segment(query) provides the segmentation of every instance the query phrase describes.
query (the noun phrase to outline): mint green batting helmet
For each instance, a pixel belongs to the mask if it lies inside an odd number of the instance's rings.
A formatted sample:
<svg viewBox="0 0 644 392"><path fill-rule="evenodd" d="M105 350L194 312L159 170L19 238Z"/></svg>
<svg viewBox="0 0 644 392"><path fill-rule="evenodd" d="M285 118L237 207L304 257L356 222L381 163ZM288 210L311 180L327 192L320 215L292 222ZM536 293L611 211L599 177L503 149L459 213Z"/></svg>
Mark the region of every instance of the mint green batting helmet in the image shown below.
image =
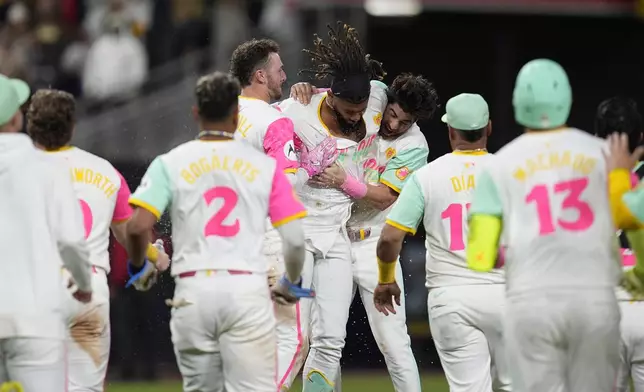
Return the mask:
<svg viewBox="0 0 644 392"><path fill-rule="evenodd" d="M513 94L513 101L515 120L521 125L530 129L551 129L564 125L567 121L570 113L572 102L572 90L565 70L557 63L548 59L536 59L525 64L518 73Z"/></svg>

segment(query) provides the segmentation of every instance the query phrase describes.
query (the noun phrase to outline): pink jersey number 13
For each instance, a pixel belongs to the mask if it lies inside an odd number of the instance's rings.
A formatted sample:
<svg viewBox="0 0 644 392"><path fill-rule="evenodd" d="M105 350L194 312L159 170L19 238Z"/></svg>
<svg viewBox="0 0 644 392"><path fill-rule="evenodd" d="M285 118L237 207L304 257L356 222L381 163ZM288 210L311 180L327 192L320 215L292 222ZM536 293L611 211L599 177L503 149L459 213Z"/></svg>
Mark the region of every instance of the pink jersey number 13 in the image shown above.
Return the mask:
<svg viewBox="0 0 644 392"><path fill-rule="evenodd" d="M442 212L441 216L442 220L449 219L450 233L450 251L461 251L465 249L463 226L466 215L464 213L464 209L467 211L470 207L470 203L464 204L454 203L449 205L447 209Z"/></svg>
<svg viewBox="0 0 644 392"><path fill-rule="evenodd" d="M237 218L232 225L226 225L223 222L229 215L236 206L238 201L238 196L235 190L229 187L218 186L210 189L204 193L203 197L207 205L210 205L215 199L220 199L224 202L217 212L208 221L204 229L204 235L207 236L232 237L238 234L240 230L240 224Z"/></svg>
<svg viewBox="0 0 644 392"><path fill-rule="evenodd" d="M573 220L566 220L561 218L557 218L556 223L559 228L569 231L582 231L588 229L594 221L594 214L589 204L579 198L588 185L588 178L577 179L556 183L553 188L553 194L567 193L561 205L561 210L576 210L577 218ZM531 191L526 197L526 203L535 203L540 226L539 235L547 235L555 232L555 224L552 211L550 198L551 193L547 185L541 184L533 187Z"/></svg>

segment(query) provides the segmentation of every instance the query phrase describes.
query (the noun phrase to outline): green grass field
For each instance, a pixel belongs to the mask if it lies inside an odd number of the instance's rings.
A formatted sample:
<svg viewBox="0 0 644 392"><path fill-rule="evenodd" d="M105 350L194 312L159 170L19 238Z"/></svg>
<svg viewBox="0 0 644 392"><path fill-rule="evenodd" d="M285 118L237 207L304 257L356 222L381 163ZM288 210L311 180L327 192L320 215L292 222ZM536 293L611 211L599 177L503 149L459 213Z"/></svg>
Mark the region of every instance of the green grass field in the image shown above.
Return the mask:
<svg viewBox="0 0 644 392"><path fill-rule="evenodd" d="M365 391L374 392L394 392L390 380L386 373L373 373L355 374L343 375L343 392L361 392ZM107 385L106 392L181 392L181 383L170 381L165 382L151 383L110 383ZM422 390L434 392L448 392L448 388L444 376L440 374L434 375L424 375L422 382ZM290 390L295 391L301 391L301 385L299 382Z"/></svg>

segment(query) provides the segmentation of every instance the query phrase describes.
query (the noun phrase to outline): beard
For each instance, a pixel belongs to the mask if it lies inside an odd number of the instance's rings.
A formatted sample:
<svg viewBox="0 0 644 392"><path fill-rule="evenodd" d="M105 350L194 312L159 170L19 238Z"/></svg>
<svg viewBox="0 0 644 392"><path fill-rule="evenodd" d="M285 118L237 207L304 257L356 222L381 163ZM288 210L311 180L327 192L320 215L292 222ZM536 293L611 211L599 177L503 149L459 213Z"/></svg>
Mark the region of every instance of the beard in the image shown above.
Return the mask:
<svg viewBox="0 0 644 392"><path fill-rule="evenodd" d="M351 122L346 120L333 106L329 105L333 113L340 128L341 133L345 135L350 135L358 132L360 128L361 122L360 120L356 122Z"/></svg>
<svg viewBox="0 0 644 392"><path fill-rule="evenodd" d="M271 78L269 78L268 83L268 88L271 100L273 101L277 101L281 99L283 95L282 89L282 85L277 81L276 81Z"/></svg>

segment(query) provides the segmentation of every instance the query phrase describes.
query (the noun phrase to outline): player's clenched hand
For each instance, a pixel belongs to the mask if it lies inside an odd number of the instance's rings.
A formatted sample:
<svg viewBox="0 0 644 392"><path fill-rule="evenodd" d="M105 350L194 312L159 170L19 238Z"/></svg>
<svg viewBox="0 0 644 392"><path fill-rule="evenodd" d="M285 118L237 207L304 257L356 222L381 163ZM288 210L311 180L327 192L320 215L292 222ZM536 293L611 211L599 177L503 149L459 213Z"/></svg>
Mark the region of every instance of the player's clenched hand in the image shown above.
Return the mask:
<svg viewBox="0 0 644 392"><path fill-rule="evenodd" d="M164 243L162 239L157 239L153 246L158 250L157 262L155 262L156 269L160 272L164 272L169 268L170 264L170 260L169 256L165 251L164 247Z"/></svg>
<svg viewBox="0 0 644 392"><path fill-rule="evenodd" d="M346 179L346 173L342 167L336 163L327 168L321 173L313 178L313 183L320 186L338 188L342 186Z"/></svg>
<svg viewBox="0 0 644 392"><path fill-rule="evenodd" d="M313 95L318 93L317 88L311 84L307 82L302 82L294 84L291 88L290 96L300 103L307 106L310 102Z"/></svg>
<svg viewBox="0 0 644 392"><path fill-rule="evenodd" d="M91 302L92 296L92 292L90 291L87 292L79 290L76 290L72 295L76 300L82 303L87 303Z"/></svg>
<svg viewBox="0 0 644 392"><path fill-rule="evenodd" d="M609 154L605 156L607 163L607 168L609 172L616 169L622 169L631 170L637 163L644 153L644 147L638 146L633 153L630 152L628 139L628 135L624 133L617 134L616 133L609 135L608 140Z"/></svg>
<svg viewBox="0 0 644 392"><path fill-rule="evenodd" d="M374 304L377 310L382 313L386 315L393 314L397 314L394 306L394 301L397 306L401 305L400 299L401 291L399 287L396 282L386 284L378 284L374 291Z"/></svg>
<svg viewBox="0 0 644 392"><path fill-rule="evenodd" d="M147 291L156 283L158 276L159 272L154 264L147 260L146 260L144 265L141 269L137 271L133 271L132 265L128 262L128 271L130 275L130 278L126 284L126 288L132 286L134 286L136 290L141 291Z"/></svg>
<svg viewBox="0 0 644 392"><path fill-rule="evenodd" d="M291 283L284 275L276 284L271 287L271 292L274 303L275 302L282 305L287 305L294 304L302 298L311 298L315 296L314 290L301 288L301 280L297 283Z"/></svg>

